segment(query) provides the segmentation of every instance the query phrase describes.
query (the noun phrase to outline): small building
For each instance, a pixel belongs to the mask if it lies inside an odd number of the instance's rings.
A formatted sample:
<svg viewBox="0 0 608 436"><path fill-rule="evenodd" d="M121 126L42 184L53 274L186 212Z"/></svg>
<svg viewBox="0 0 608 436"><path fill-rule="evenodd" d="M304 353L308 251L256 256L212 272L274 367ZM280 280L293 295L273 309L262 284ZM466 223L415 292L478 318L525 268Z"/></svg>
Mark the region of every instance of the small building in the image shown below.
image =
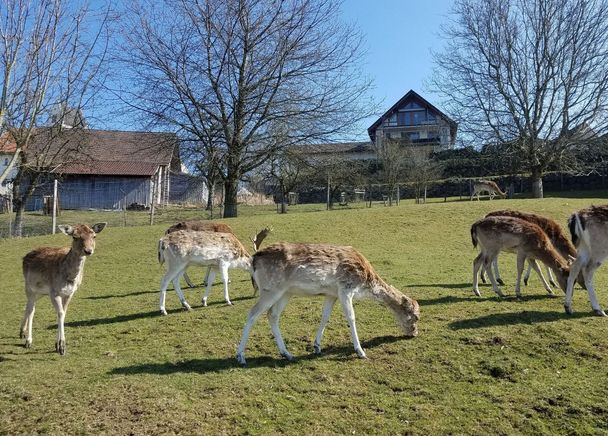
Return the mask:
<svg viewBox="0 0 608 436"><path fill-rule="evenodd" d="M16 146L14 142L9 140L7 135L2 135L0 138L0 175L4 174L5 171L10 164L16 151ZM10 194L11 185L10 184L11 180L13 179L17 172L17 167L14 167L9 173L6 178L4 182L0 186L0 196L6 196Z"/></svg>
<svg viewBox="0 0 608 436"><path fill-rule="evenodd" d="M410 90L377 120L368 128L368 134L372 142L377 145L386 140L393 140L424 149L430 153L452 148L455 142L458 124L414 91Z"/></svg>
<svg viewBox="0 0 608 436"><path fill-rule="evenodd" d="M25 205L27 210L38 210L43 206L43 196L52 194L52 179L57 179L59 183L59 200L61 209L124 209L133 204L149 207L153 203L160 205L169 203L171 172L180 172L179 148L177 135L169 133L84 129L70 129L61 135L53 135L51 128L38 128L31 144L25 151L28 162L35 158L39 150L44 150L47 155L51 155L54 149L61 150L61 158L53 160L46 177ZM53 141L62 142L68 141L72 144L67 147L61 145L54 146Z"/></svg>

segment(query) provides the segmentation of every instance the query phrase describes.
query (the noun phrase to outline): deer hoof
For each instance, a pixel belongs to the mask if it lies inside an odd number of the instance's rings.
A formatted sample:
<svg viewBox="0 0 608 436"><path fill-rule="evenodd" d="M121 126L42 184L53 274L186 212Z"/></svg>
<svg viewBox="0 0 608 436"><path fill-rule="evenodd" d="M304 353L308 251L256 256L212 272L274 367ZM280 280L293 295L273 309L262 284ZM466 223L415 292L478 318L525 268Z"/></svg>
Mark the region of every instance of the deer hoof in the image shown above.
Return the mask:
<svg viewBox="0 0 608 436"><path fill-rule="evenodd" d="M487 283L486 280L485 276L483 275L482 274L481 279L482 283L485 284Z"/></svg>
<svg viewBox="0 0 608 436"><path fill-rule="evenodd" d="M281 356L284 357L287 361L292 362L294 361L294 356L287 352L283 353L281 353Z"/></svg>
<svg viewBox="0 0 608 436"><path fill-rule="evenodd" d="M481 295L479 290L478 289L474 289L473 292L477 297L480 297Z"/></svg>
<svg viewBox="0 0 608 436"><path fill-rule="evenodd" d="M573 313L572 307L568 305L564 305L565 313L569 315L572 315Z"/></svg>
<svg viewBox="0 0 608 436"><path fill-rule="evenodd" d="M25 344L24 345L25 348L28 349L32 347L32 341L30 340L26 340Z"/></svg>
<svg viewBox="0 0 608 436"><path fill-rule="evenodd" d="M160 310L160 314L164 316L167 316L167 311L163 308L161 309Z"/></svg>
<svg viewBox="0 0 608 436"><path fill-rule="evenodd" d="M557 284L552 280L550 280L549 284L553 287L557 287Z"/></svg>
<svg viewBox="0 0 608 436"><path fill-rule="evenodd" d="M191 311L192 309L188 303L186 303L182 306L185 311Z"/></svg>
<svg viewBox="0 0 608 436"><path fill-rule="evenodd" d="M604 317L608 316L602 309L595 309L594 312L595 315L602 317Z"/></svg>
<svg viewBox="0 0 608 436"><path fill-rule="evenodd" d="M238 353L236 356L237 361L241 366L245 366L246 365L246 361L243 354L242 353Z"/></svg>
<svg viewBox="0 0 608 436"><path fill-rule="evenodd" d="M357 354L359 358L363 359L367 359L367 357L364 351L361 349L362 350L357 350Z"/></svg>
<svg viewBox="0 0 608 436"><path fill-rule="evenodd" d="M528 280L529 279L525 278L523 280L525 286L528 286Z"/></svg>
<svg viewBox="0 0 608 436"><path fill-rule="evenodd" d="M56 350L61 356L65 355L66 350L65 341L61 340L56 343Z"/></svg>
<svg viewBox="0 0 608 436"><path fill-rule="evenodd" d="M232 306L234 304L230 301L226 301L226 305Z"/></svg>
<svg viewBox="0 0 608 436"><path fill-rule="evenodd" d="M314 353L317 354L321 354L321 348L320 344L314 343L316 344L313 344Z"/></svg>
<svg viewBox="0 0 608 436"><path fill-rule="evenodd" d="M503 285L505 284L503 280L501 278L497 278L497 282L498 284Z"/></svg>

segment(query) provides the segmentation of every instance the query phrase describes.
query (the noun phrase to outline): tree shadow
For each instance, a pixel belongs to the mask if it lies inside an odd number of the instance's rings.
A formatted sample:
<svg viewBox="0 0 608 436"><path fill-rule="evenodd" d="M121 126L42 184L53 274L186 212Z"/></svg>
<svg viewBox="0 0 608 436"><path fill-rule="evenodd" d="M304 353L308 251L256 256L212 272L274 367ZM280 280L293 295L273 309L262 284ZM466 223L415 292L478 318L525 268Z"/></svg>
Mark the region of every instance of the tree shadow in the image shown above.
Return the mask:
<svg viewBox="0 0 608 436"><path fill-rule="evenodd" d="M111 375L132 375L143 374L166 375L191 372L201 374L225 371L240 367L234 356L229 358L192 359L175 362L151 363L129 366L114 368L108 373ZM352 359L358 359L352 345L326 347L320 355L312 353L296 357L292 363L282 358L277 358L266 356L247 358L247 365L243 368L265 367L280 368L296 364L300 361L307 361L330 356L340 355L342 360L345 356L352 355ZM386 335L365 341L361 344L364 349L371 349L380 345L395 342L399 340L410 339L404 336L398 336Z"/></svg>
<svg viewBox="0 0 608 436"><path fill-rule="evenodd" d="M162 316L159 310L123 315L119 315L107 318L100 318L67 322L63 323L65 327L86 327L124 322L140 319L156 317ZM169 313L181 312L185 309L180 308L176 309L172 309L166 311ZM54 324L47 327L47 329L56 329L58 324Z"/></svg>
<svg viewBox="0 0 608 436"><path fill-rule="evenodd" d="M251 295L249 296L242 296L234 298L231 298L231 302L233 302L249 300L257 298L256 296ZM227 304L223 300L221 301L208 301L208 306L223 305Z"/></svg>
<svg viewBox="0 0 608 436"><path fill-rule="evenodd" d="M147 294L156 293L160 292L157 290L155 291L138 291L129 293L117 294L106 295L98 296L93 296L83 297L83 299L95 300L99 300L117 298L122 298L140 295Z"/></svg>
<svg viewBox="0 0 608 436"><path fill-rule="evenodd" d="M530 324L559 321L559 320L584 318L593 316L593 314L588 312L581 312L571 315L561 311L544 312L538 311L523 311L519 312L515 312L495 314L480 317L457 321L451 323L447 326L453 330L471 329L498 326L503 326L523 324Z"/></svg>
<svg viewBox="0 0 608 436"><path fill-rule="evenodd" d="M405 288L436 288L457 289L461 289L472 288L472 282L468 282L466 283L455 283L443 284L445 283L431 284L427 283L423 284L413 284L402 286Z"/></svg>

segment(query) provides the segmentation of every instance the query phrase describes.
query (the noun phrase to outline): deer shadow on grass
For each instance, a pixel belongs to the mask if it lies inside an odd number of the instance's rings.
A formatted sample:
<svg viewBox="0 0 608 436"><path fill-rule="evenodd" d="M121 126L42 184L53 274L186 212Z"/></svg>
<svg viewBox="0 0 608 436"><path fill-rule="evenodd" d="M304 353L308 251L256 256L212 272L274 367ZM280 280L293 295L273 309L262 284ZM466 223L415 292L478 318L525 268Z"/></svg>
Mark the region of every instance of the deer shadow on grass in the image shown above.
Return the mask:
<svg viewBox="0 0 608 436"><path fill-rule="evenodd" d="M190 372L203 374L223 371L241 367L233 356L228 358L192 359L175 362L151 363L115 368L109 371L109 375L135 375L142 374L169 375L177 373L186 373ZM351 344L342 346L330 346L322 350L321 354L312 353L296 356L294 361L290 362L278 356L278 351L274 349L277 357L267 356L247 357L247 364L244 369L261 367L280 368L298 364L298 362L311 361L318 358L322 358L341 361L350 359L359 360ZM361 344L364 349L372 349L380 345L410 339L404 336L395 336L389 335L375 338L365 341Z"/></svg>
<svg viewBox="0 0 608 436"><path fill-rule="evenodd" d="M562 311L552 311L548 312L536 311L522 311L515 312L492 314L484 316L452 322L448 326L451 330L474 329L479 328L525 324L531 325L539 323L552 322L561 320L585 318L593 316L593 313L587 312L580 312L570 315L567 314Z"/></svg>
<svg viewBox="0 0 608 436"><path fill-rule="evenodd" d="M147 312L118 315L113 317L103 318L99 318L66 322L64 324L65 327L87 327L124 322L141 319L157 317L161 317L160 311L156 310ZM172 309L166 311L169 313L174 313L184 311L180 308L178 309ZM56 329L58 325L54 324L47 327L47 329Z"/></svg>

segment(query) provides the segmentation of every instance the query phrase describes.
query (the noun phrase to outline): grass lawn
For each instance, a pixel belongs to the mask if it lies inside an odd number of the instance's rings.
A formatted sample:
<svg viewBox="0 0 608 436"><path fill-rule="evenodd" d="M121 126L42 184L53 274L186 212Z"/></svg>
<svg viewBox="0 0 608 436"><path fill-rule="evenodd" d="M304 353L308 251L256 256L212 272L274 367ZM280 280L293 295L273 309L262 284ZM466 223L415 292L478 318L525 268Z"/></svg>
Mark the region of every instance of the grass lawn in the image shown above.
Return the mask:
<svg viewBox="0 0 608 436"><path fill-rule="evenodd" d="M389 310L368 300L355 303L359 334L369 359L358 359L352 348L349 331L338 304L327 328L320 357L312 353L312 342L321 314L322 299L294 299L284 312L281 324L287 347L298 360L292 364L280 359L265 316L252 329L245 368L238 367L234 356L247 313L255 301L247 274L231 272L232 308L223 304L220 284L214 286L207 309L200 306L203 288L184 291L194 311L183 312L171 287L167 296L168 317L158 314L158 284L164 270L156 261L156 242L167 226L108 227L97 237L97 249L85 267L84 282L71 304L66 319L67 356L61 357L54 352L56 321L49 299L40 299L34 321L33 349L25 350L17 334L25 302L20 262L23 255L35 246L68 244L68 237L59 235L0 241L0 300L4 309L0 322L0 433L218 434L404 433L415 434L575 434L608 433L608 334L608 320L593 316L585 291L575 290L573 316L563 314L563 297L550 298L534 276L521 301L514 299L515 256L503 254L501 262L507 298L498 301L488 285L481 288L482 298L473 296L471 284L472 261L478 251L471 247L470 224L491 210L510 207L544 214L564 223L571 212L592 203L606 203L605 199L555 198L414 204L410 200L397 207L374 207L310 213L293 209L287 215L250 213L229 222L243 242L265 224L275 227L266 244L280 240L350 244L366 255L382 277L421 304L420 337L405 341ZM600 268L595 278L601 305L608 308L608 267ZM202 280L203 270L191 268L190 277Z"/></svg>

